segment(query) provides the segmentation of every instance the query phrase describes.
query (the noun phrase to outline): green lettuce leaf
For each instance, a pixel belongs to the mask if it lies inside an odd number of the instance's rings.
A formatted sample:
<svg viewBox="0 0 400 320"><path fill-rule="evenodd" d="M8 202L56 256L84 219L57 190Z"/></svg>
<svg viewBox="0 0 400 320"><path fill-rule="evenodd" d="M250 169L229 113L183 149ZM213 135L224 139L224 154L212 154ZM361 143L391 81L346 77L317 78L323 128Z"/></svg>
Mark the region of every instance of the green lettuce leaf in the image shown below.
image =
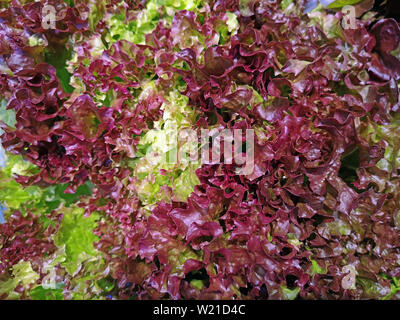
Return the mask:
<svg viewBox="0 0 400 320"><path fill-rule="evenodd" d="M341 8L348 5L353 5L361 2L364 0L337 0L327 6L327 8L331 8L335 9L337 8Z"/></svg>
<svg viewBox="0 0 400 320"><path fill-rule="evenodd" d="M21 260L21 261L13 266L12 271L12 277L2 282L0 279L0 296L6 294L8 299L17 299L20 297L20 293L14 291L18 285L22 285L25 289L35 284L38 279L39 279L39 275L33 270L30 262L25 261Z"/></svg>
<svg viewBox="0 0 400 320"><path fill-rule="evenodd" d="M84 217L84 210L80 208L68 208L63 209L64 215L59 229L54 239L55 244L60 248L65 247L64 260L61 264L66 269L69 274L73 275L83 261L99 254L92 244L99 239L94 235L93 231L97 226L97 222L99 218L98 214L93 214L89 217Z"/></svg>
<svg viewBox="0 0 400 320"><path fill-rule="evenodd" d="M150 205L162 200L166 200L185 201L189 195L193 192L194 186L200 183L195 172L200 165L199 162L191 161L187 155L198 146L189 140L183 142L180 146L179 150L175 149L178 139L178 133L185 129L191 129L195 122L196 118L196 113L188 104L188 98L180 94L177 90L172 90L167 98L167 102L163 104L162 108L164 112L162 120L155 122L153 129L148 131L141 139L139 145L139 150L145 150L146 154L139 161L135 163L134 174L137 178L136 187L139 197L144 205ZM168 187L172 189L172 194L170 193L162 187ZM183 156L181 158L178 153Z"/></svg>

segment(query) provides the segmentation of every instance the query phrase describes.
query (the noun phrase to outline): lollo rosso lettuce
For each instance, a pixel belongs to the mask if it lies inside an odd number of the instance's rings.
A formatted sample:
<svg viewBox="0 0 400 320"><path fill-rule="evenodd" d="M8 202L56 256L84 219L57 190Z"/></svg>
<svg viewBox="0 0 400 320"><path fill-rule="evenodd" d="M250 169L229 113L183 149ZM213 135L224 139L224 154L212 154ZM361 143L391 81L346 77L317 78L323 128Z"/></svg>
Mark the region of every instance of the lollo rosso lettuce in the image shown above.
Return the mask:
<svg viewBox="0 0 400 320"><path fill-rule="evenodd" d="M0 299L287 299L400 299L400 147L399 136L400 24L393 18L382 18L372 10L372 1L234 0L67 1L43 0L39 1L10 1L0 5L0 128L5 157L0 172L0 198L4 219L0 225ZM239 161L206 163L189 158L191 150L201 151L204 141L181 139L183 133L224 130L254 130L254 169L249 175L238 175ZM55 7L58 16L53 29L42 26L44 4ZM356 15L351 28L344 22L343 6L354 5ZM248 149L251 142L242 137L242 147ZM169 161L178 152L180 161Z"/></svg>

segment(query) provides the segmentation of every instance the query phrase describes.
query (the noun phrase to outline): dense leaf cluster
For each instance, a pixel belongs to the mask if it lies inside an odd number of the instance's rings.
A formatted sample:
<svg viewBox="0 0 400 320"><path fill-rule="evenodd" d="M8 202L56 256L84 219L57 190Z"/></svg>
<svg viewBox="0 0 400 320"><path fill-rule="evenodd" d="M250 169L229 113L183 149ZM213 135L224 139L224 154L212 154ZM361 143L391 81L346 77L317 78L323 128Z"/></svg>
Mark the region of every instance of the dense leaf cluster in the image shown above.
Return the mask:
<svg viewBox="0 0 400 320"><path fill-rule="evenodd" d="M144 1L44 0L35 2L11 0L0 10L0 114L1 140L7 156L5 167L0 170L0 203L6 207L4 224L0 224L0 299L399 299L400 283L400 121L399 111L400 49L400 26L396 20L383 18L371 11L371 1L330 1L328 8L321 3L310 11L306 0L154 0ZM237 164L202 164L184 159L175 164L166 160L176 147L172 142L175 130L251 129L255 131L255 168L251 175L237 175ZM53 5L57 12L56 29L44 29L42 23L42 5ZM341 8L351 3L356 8L355 30L343 26ZM189 142L180 141L180 148L190 150Z"/></svg>

